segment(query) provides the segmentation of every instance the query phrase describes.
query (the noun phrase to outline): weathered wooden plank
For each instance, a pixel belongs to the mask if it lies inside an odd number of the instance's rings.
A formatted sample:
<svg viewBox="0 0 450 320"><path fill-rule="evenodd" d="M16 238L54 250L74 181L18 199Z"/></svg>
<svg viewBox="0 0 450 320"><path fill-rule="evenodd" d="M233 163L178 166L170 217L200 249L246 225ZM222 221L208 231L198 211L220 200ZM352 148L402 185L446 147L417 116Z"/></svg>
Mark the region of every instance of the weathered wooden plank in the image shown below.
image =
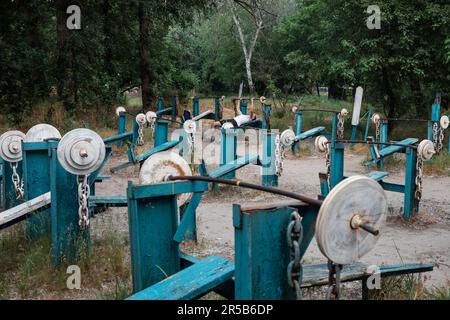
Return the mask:
<svg viewBox="0 0 450 320"><path fill-rule="evenodd" d="M219 257L211 256L203 260L150 287L139 292L128 298L128 300L184 300L195 299L200 297L211 291L216 287L230 280L234 273L234 265L226 259Z"/></svg>
<svg viewBox="0 0 450 320"><path fill-rule="evenodd" d="M0 229L4 225L8 224L11 222L21 218L27 215L48 205L51 203L51 193L49 192L38 197L7 210L0 213Z"/></svg>
<svg viewBox="0 0 450 320"><path fill-rule="evenodd" d="M385 148L384 148L381 150L379 152L380 157L383 158L406 149L405 148L407 147L395 146L389 146ZM408 145L412 145L418 142L418 139L414 138L409 138L395 143L398 143L396 144Z"/></svg>

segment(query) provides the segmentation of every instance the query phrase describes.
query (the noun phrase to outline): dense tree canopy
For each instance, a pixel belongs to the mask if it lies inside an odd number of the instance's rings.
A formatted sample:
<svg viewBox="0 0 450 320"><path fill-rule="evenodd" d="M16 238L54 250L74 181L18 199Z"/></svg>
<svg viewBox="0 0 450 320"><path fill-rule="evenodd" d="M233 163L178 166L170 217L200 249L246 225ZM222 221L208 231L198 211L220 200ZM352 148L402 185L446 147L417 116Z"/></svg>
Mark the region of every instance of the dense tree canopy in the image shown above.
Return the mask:
<svg viewBox="0 0 450 320"><path fill-rule="evenodd" d="M129 88L142 87L144 108L152 108L151 100L156 95L176 95L222 93L237 93L240 83L244 82L248 91L248 72L241 37L234 18L238 18L245 40L249 43L259 23L254 14L258 11L263 22L255 44L250 66L256 93L267 95L291 95L314 94L318 86L327 86L333 98L345 98L346 89L361 85L366 89L366 99L385 111L390 116L398 116L407 111L419 116L425 115L435 93L441 92L447 105L450 86L450 5L447 1L401 0L378 0L377 4L381 10L381 30L371 30L366 26L367 8L374 1L364 0L220 0L214 1L198 0L156 1L134 0L46 0L0 1L0 103L4 112L17 121L38 102L49 98L52 92L65 106L68 112L114 105L122 98L122 93ZM82 30L70 30L66 28L67 6L77 4L82 12Z"/></svg>

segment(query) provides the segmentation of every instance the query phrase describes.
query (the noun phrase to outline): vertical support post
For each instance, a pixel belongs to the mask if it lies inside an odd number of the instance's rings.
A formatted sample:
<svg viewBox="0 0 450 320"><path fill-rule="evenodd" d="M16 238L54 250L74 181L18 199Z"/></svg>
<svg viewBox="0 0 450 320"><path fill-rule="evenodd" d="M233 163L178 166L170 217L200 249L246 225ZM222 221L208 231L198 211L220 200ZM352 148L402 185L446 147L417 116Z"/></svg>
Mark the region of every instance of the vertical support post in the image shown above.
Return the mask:
<svg viewBox="0 0 450 320"><path fill-rule="evenodd" d="M50 142L24 143L22 144L23 156L23 175L24 181L25 201L29 201L50 191L50 167L49 146ZM51 213L50 209L45 209L37 213L36 213L26 219L26 231L27 239L32 240L30 241L36 240L50 232L50 227ZM53 145L57 145L56 141Z"/></svg>
<svg viewBox="0 0 450 320"><path fill-rule="evenodd" d="M200 114L200 110L199 99L195 97L193 99L193 111L194 117L196 117Z"/></svg>
<svg viewBox="0 0 450 320"><path fill-rule="evenodd" d="M287 207L264 211L263 210L248 212L242 212L240 205L233 205L233 223L235 230L235 255L236 259L235 278L235 299L240 300L283 300L292 298L292 294L291 289L287 283L287 277L286 272L290 259L290 251L286 239L286 232L293 209Z"/></svg>
<svg viewBox="0 0 450 320"><path fill-rule="evenodd" d="M129 181L127 190L128 198L128 211L131 257L133 288L134 293L142 290L174 274L180 270L180 255L179 244L173 240L178 224L178 209L176 195L164 196L158 196L139 199L135 198L135 191L136 187Z"/></svg>
<svg viewBox="0 0 450 320"><path fill-rule="evenodd" d="M157 111L162 111L164 108L164 101L163 97L158 96L160 97L158 97L157 106Z"/></svg>
<svg viewBox="0 0 450 320"><path fill-rule="evenodd" d="M246 109L248 109L248 105L247 100L241 100L240 103L240 111L243 115L247 115L248 110Z"/></svg>
<svg viewBox="0 0 450 320"><path fill-rule="evenodd" d="M262 125L262 129L269 129L270 123L271 110L271 106L270 104L266 104L263 106L264 110Z"/></svg>
<svg viewBox="0 0 450 320"><path fill-rule="evenodd" d="M298 111L295 116L296 122L295 131L295 135L298 136L302 133L302 131L303 117L302 112ZM300 141L295 143L294 143L291 148L294 155L298 152L300 151Z"/></svg>
<svg viewBox="0 0 450 320"><path fill-rule="evenodd" d="M172 96L171 99L172 115L171 113L172 118L172 121L176 121L177 113L178 115L177 108L177 98L176 96Z"/></svg>
<svg viewBox="0 0 450 320"><path fill-rule="evenodd" d="M221 141L221 160L220 165L222 166L228 163L235 161L237 158L237 138L238 130L232 129L227 130L221 129L222 136ZM227 174L222 177L224 179L235 179L236 175L235 171L234 171Z"/></svg>
<svg viewBox="0 0 450 320"><path fill-rule="evenodd" d="M276 158L275 151L276 147L275 142L277 135L276 133L265 130L261 130L263 144L262 167L261 166L262 174L262 185L267 186L278 186L278 177L276 173L275 162Z"/></svg>
<svg viewBox="0 0 450 320"><path fill-rule="evenodd" d="M365 127L364 141L367 141L368 136L369 132L370 125L372 116L372 110L369 110L367 116L366 129Z"/></svg>
<svg viewBox="0 0 450 320"><path fill-rule="evenodd" d="M353 125L352 124L352 129L351 140L354 141L356 140L357 132L358 127ZM351 147L353 148L354 147L354 143L351 143Z"/></svg>
<svg viewBox="0 0 450 320"><path fill-rule="evenodd" d="M126 131L126 114L125 112L121 112L119 115L118 122L118 134L120 135L125 133ZM122 141L117 145L121 146L123 145L123 141Z"/></svg>
<svg viewBox="0 0 450 320"><path fill-rule="evenodd" d="M51 231L52 247L51 251L52 257L52 262L55 267L65 262L70 263L76 263L80 258L80 254L90 250L90 238L89 229L81 230L78 223L79 219L78 211L79 207L78 200L78 188L77 177L64 170L60 164L57 157L57 144L52 144L49 146L51 182L51 197L52 201L51 210Z"/></svg>
<svg viewBox="0 0 450 320"><path fill-rule="evenodd" d="M416 185L415 181L417 172L416 168L417 160L417 150L410 148L406 148L406 166L405 179L404 202L404 211L403 215L406 220L410 219L415 211L416 213L419 208L419 204L415 197Z"/></svg>
<svg viewBox="0 0 450 320"><path fill-rule="evenodd" d="M155 128L154 147L156 147L168 142L168 132L169 120L159 119L156 121Z"/></svg>
<svg viewBox="0 0 450 320"><path fill-rule="evenodd" d="M330 157L331 164L330 183L330 188L332 189L343 180L344 176L344 157L345 145L341 143L336 143L337 132L338 120L338 113L334 113L332 121L332 138L330 148L331 146Z"/></svg>
<svg viewBox="0 0 450 320"><path fill-rule="evenodd" d="M219 121L221 120L220 117L220 99L221 98L217 97L215 98L214 99L214 104L215 110L214 119L215 121Z"/></svg>

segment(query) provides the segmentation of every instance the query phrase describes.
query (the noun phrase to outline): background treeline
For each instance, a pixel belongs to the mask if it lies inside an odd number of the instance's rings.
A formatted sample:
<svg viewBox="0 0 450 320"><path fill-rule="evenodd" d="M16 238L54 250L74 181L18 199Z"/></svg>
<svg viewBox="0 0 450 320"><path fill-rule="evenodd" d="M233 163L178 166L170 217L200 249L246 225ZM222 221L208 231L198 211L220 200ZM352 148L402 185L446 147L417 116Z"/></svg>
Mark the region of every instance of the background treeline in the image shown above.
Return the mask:
<svg viewBox="0 0 450 320"><path fill-rule="evenodd" d="M347 89L362 85L365 89L366 99L391 117L405 115L425 117L437 91L443 94L444 106L448 106L450 87L450 2L446 0L435 1L415 0L376 0L382 12L381 30L369 30L366 25L367 8L374 0L178 0L164 1L124 0L13 0L1 0L0 5L0 104L3 114L13 121L22 120L37 104L50 99L60 102L67 114L108 109L125 99L123 93L130 88L142 86L144 109L152 108L153 97L157 95L175 95L187 97L193 94L237 94L241 82L246 83L246 92L283 99L317 94L318 86L328 86L331 98L346 99L350 95ZM74 4L80 6L82 13L82 30L66 29L67 7Z"/></svg>

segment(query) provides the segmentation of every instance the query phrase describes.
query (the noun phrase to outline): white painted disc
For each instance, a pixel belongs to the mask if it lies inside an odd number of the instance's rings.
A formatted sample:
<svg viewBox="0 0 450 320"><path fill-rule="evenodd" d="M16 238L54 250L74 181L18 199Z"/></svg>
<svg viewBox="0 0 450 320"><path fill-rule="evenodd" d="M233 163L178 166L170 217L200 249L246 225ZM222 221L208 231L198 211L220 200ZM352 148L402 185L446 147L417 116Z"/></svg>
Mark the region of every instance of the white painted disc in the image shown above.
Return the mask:
<svg viewBox="0 0 450 320"><path fill-rule="evenodd" d="M325 153L326 151L328 140L325 136L318 136L315 140L315 150L321 153Z"/></svg>
<svg viewBox="0 0 450 320"><path fill-rule="evenodd" d="M320 209L316 223L316 239L320 250L328 259L338 264L349 264L357 261L373 249L379 238L386 221L387 205L387 199L383 188L374 180L365 176L353 176L343 181L335 187L325 199ZM353 229L351 226L351 220L356 215L360 215L364 221L365 221L381 233L377 237L361 229Z"/></svg>
<svg viewBox="0 0 450 320"><path fill-rule="evenodd" d="M14 163L18 162L22 160L22 142L25 138L25 134L19 131L8 131L0 136L0 157L5 161L10 163Z"/></svg>
<svg viewBox="0 0 450 320"><path fill-rule="evenodd" d="M186 120L183 125L183 128L186 133L190 134L194 134L196 132L197 128L196 122L192 120Z"/></svg>
<svg viewBox="0 0 450 320"><path fill-rule="evenodd" d="M140 171L139 178L140 184L152 184L164 182L169 175L174 176L191 176L192 172L191 169L186 160L176 153L171 151L167 151L165 152L157 153L149 157L143 164ZM177 196L178 206L181 206L189 200L192 194L181 194Z"/></svg>
<svg viewBox="0 0 450 320"><path fill-rule="evenodd" d="M57 152L59 162L64 169L70 173L76 175L88 175L99 169L105 158L106 151L103 139L96 133L88 129L75 129L64 135L59 144Z"/></svg>
<svg viewBox="0 0 450 320"><path fill-rule="evenodd" d="M260 102L263 104L265 104L267 99L265 98L267 97L261 96L260 98Z"/></svg>
<svg viewBox="0 0 450 320"><path fill-rule="evenodd" d="M446 129L449 127L450 121L448 116L445 115L441 117L440 122L441 128L445 130Z"/></svg>
<svg viewBox="0 0 450 320"><path fill-rule="evenodd" d="M146 124L147 120L146 115L142 113L141 113L136 116L136 122L139 124Z"/></svg>
<svg viewBox="0 0 450 320"><path fill-rule="evenodd" d="M371 118L373 124L377 124L381 119L381 117L378 113L374 113Z"/></svg>
<svg viewBox="0 0 450 320"><path fill-rule="evenodd" d="M44 142L50 139L58 140L61 139L61 135L59 131L54 127L50 125L46 124L38 124L29 129L24 140L24 142Z"/></svg>
<svg viewBox="0 0 450 320"><path fill-rule="evenodd" d="M151 123L155 121L157 117L157 114L155 112L151 111L150 111L145 114L146 118L146 121L149 123Z"/></svg>
<svg viewBox="0 0 450 320"><path fill-rule="evenodd" d="M343 108L340 113L341 116L343 117L347 117L349 113L347 109Z"/></svg>
<svg viewBox="0 0 450 320"><path fill-rule="evenodd" d="M432 159L433 155L437 153L436 152L435 147L433 142L429 140L423 140L419 145L417 151L417 155L423 159L424 161L428 161Z"/></svg>
<svg viewBox="0 0 450 320"><path fill-rule="evenodd" d="M297 113L298 109L298 107L294 107L291 109L293 113Z"/></svg>
<svg viewBox="0 0 450 320"><path fill-rule="evenodd" d="M280 137L280 141L281 143L284 147L288 147L292 145L294 143L296 135L292 129L288 129L284 131L283 131Z"/></svg>
<svg viewBox="0 0 450 320"><path fill-rule="evenodd" d="M117 108L116 109L116 115L119 117L121 113L125 113L126 111L127 110L123 107L121 106Z"/></svg>
<svg viewBox="0 0 450 320"><path fill-rule="evenodd" d="M234 129L234 125L232 123L228 122L227 122L222 125L222 129L227 130Z"/></svg>

